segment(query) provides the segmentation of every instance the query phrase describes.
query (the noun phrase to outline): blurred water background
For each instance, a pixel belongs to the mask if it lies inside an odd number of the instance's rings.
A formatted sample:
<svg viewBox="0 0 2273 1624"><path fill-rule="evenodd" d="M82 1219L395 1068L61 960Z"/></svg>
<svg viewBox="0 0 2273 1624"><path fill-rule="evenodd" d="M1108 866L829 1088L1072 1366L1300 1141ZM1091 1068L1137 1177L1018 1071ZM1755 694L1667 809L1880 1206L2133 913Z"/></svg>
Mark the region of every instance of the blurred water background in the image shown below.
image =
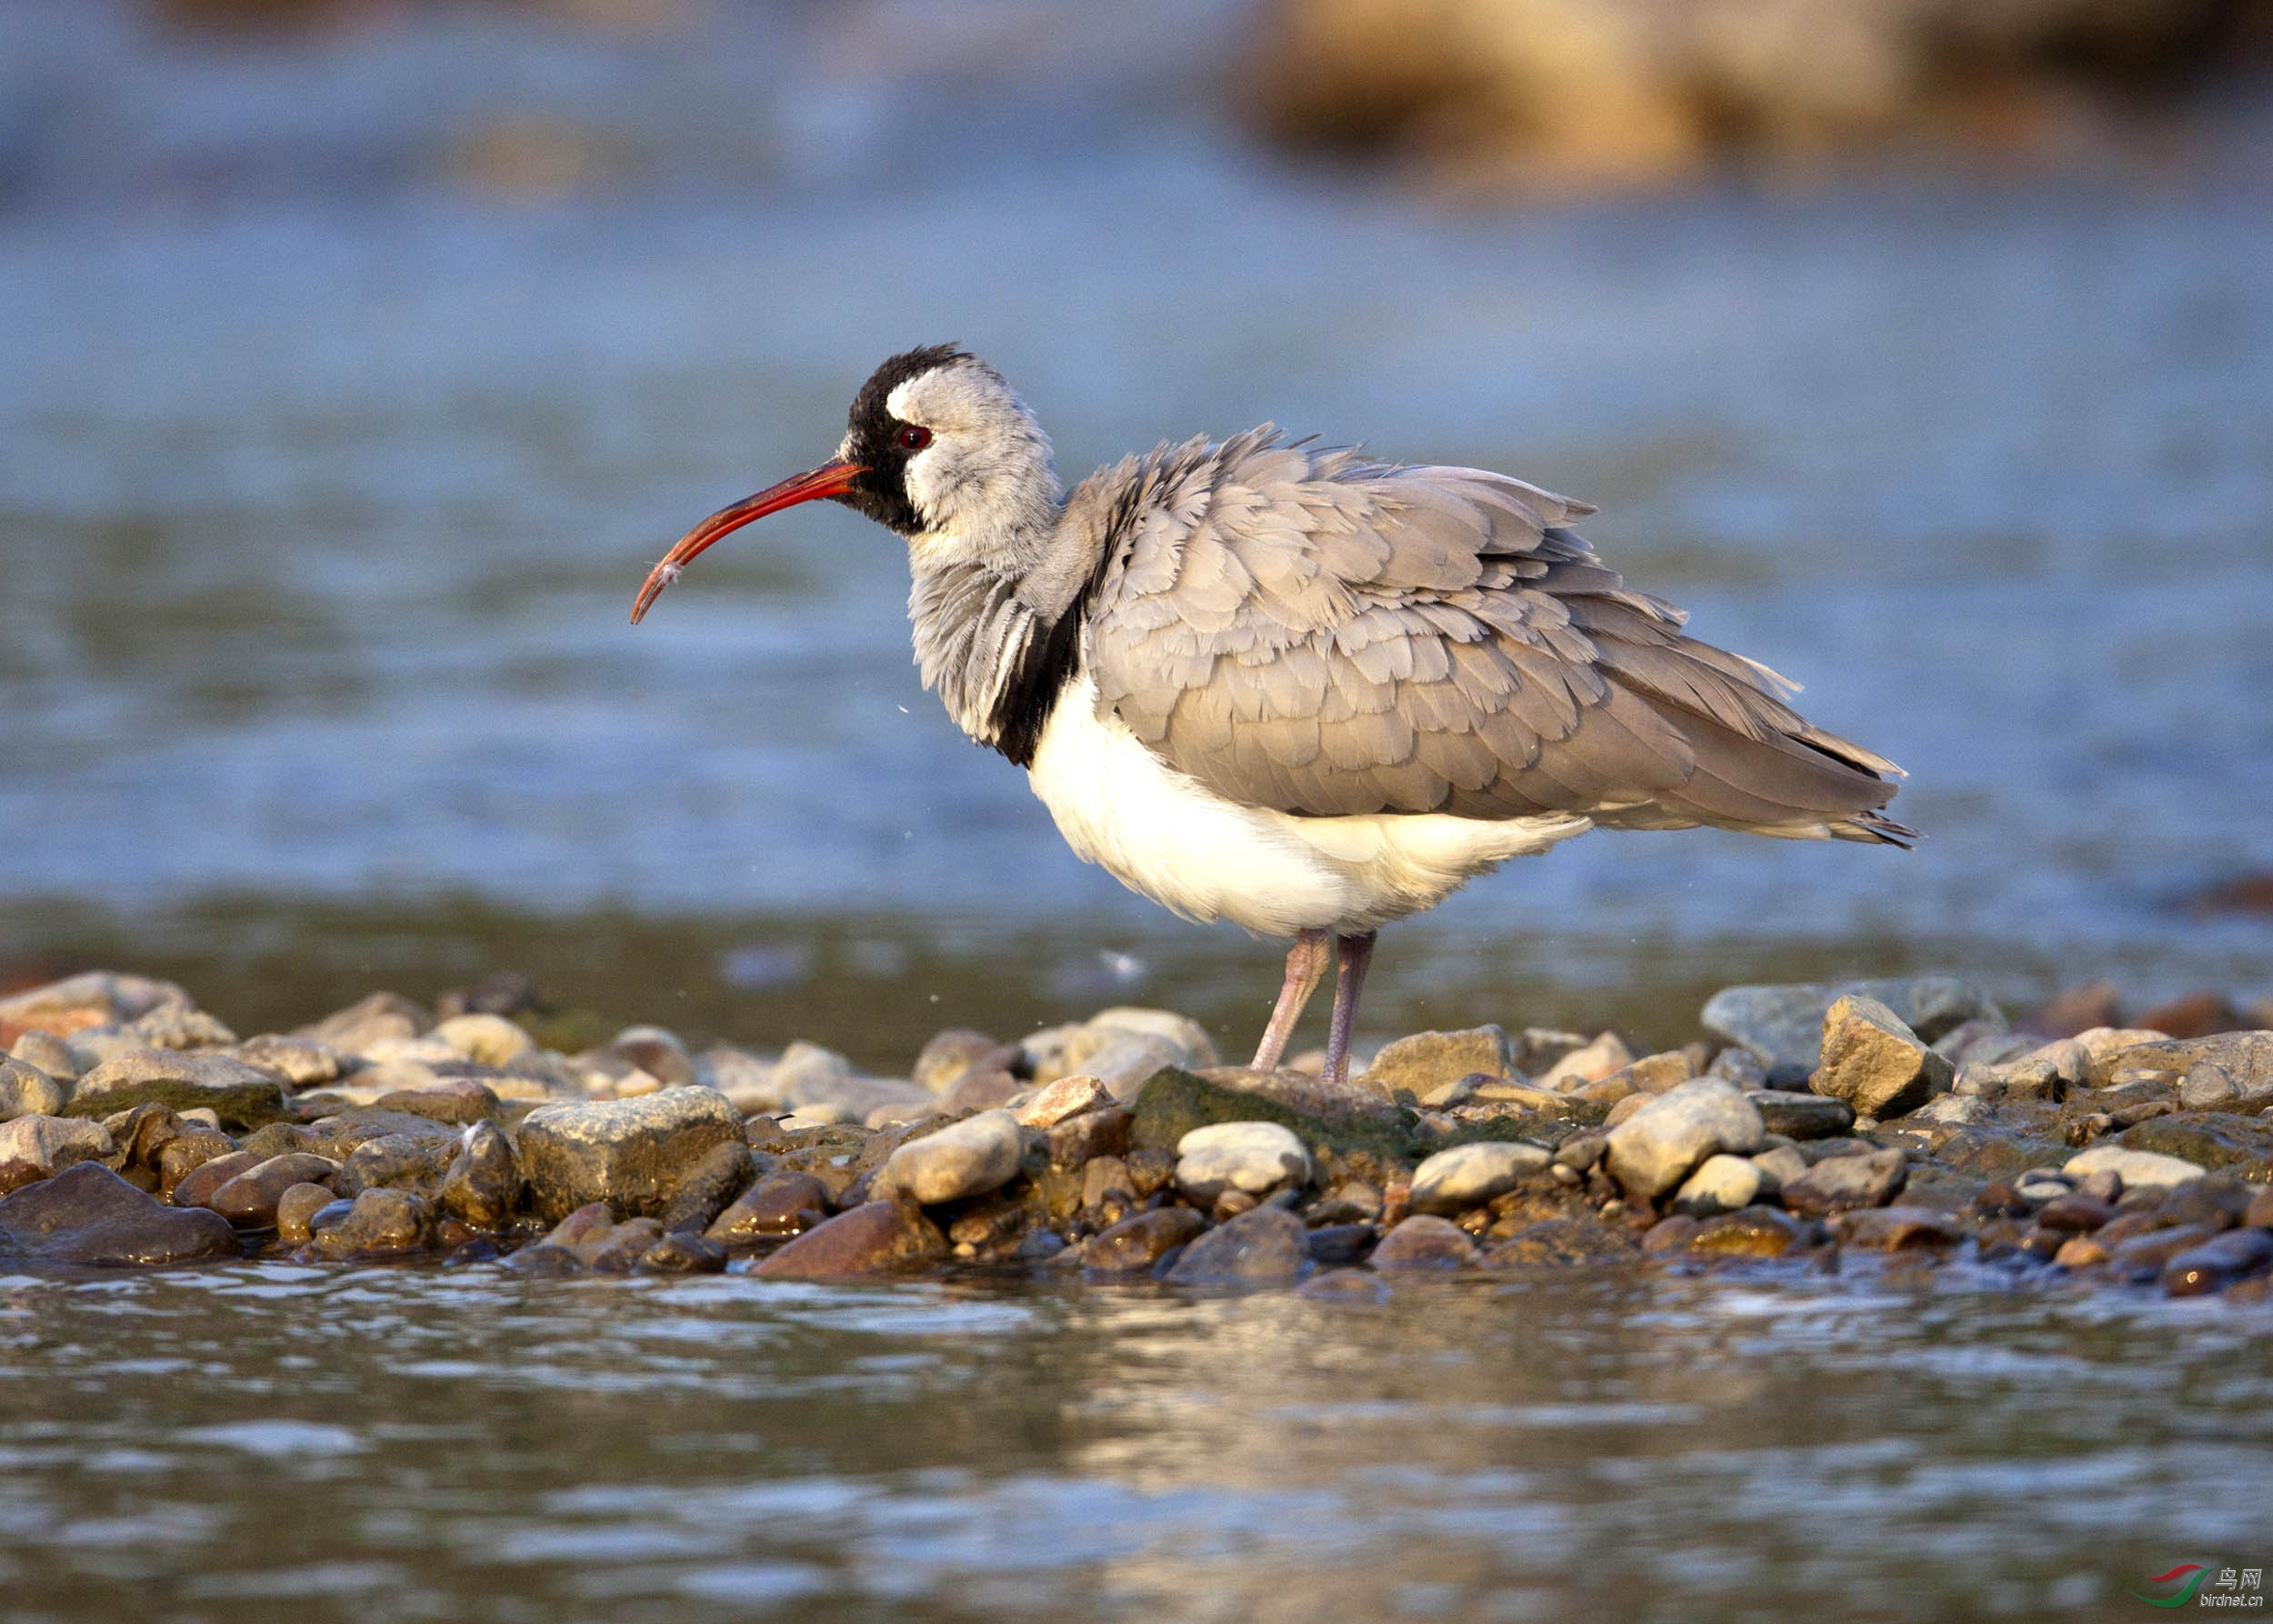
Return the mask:
<svg viewBox="0 0 2273 1624"><path fill-rule="evenodd" d="M712 552L636 633L625 617L647 564L696 516L828 453L854 387L891 350L953 337L999 364L1054 430L1068 476L1159 440L1271 420L1397 456L1498 466L1603 506L1587 532L1634 581L1688 604L1699 631L1805 680L1809 714L1911 768L1898 811L1931 836L1917 854L1698 835L1593 837L1503 874L1389 937L1367 994L1368 1037L1475 1020L1620 1027L1647 1046L1689 1038L1702 997L1727 981L1956 968L2016 1002L2106 974L2137 1004L2207 984L2247 997L2273 983L2273 920L2200 900L2273 867L2273 151L2259 7L2236 2L1432 0L1391 16L1370 0L755 4L609 0L418 5L356 0L14 0L0 25L0 969L17 981L99 962L175 976L242 1032L297 1024L382 984L422 998L502 967L531 970L559 1006L766 1047L810 1036L889 1073L941 1024L1018 1031L1132 999L1191 1010L1241 1051L1277 984L1275 947L1173 922L1067 856L1017 773L958 736L909 667L897 542L844 512L805 507ZM0 1612L11 1619L1415 1619L2137 1617L2139 1582L2186 1560L2263 1564L2268 1344L2238 1306L2022 1289L1967 1268L1711 1280L1608 1273L1402 1286L1381 1306L982 1280L867 1288L256 1266L0 1284Z"/></svg>
<svg viewBox="0 0 2273 1624"><path fill-rule="evenodd" d="M636 632L625 611L646 566L695 516L826 454L855 386L888 351L952 337L1001 366L1052 429L1068 477L1160 439L1273 421L1396 456L1498 466L1602 506L1587 532L1630 579L1688 605L1697 630L1805 681L1809 714L1911 770L1898 811L1931 837L1917 855L1697 835L1594 837L1504 873L1392 936L1367 1014L1383 1033L1477 1018L1619 1022L1646 1038L1687 1036L1700 995L1730 980L1950 967L2021 1000L2103 973L2141 1001L2207 983L2250 995L2273 979L2273 925L2185 899L2272 863L2273 123L2248 64L2184 95L1968 107L1997 141L1903 132L1877 145L1616 150L1494 167L1374 110L1367 161L1314 150L1318 99L1292 5L1000 4L405 5L24 1L0 15L0 954L20 977L99 960L172 972L242 1029L299 1021L384 981L419 997L504 964L534 969L556 997L763 1045L806 1034L893 1067L943 1018L1016 1030L1126 999L1176 1004L1244 1035L1276 987L1274 947L1174 922L1068 856L1018 773L957 735L910 668L898 543L845 511L802 508L716 550Z"/></svg>

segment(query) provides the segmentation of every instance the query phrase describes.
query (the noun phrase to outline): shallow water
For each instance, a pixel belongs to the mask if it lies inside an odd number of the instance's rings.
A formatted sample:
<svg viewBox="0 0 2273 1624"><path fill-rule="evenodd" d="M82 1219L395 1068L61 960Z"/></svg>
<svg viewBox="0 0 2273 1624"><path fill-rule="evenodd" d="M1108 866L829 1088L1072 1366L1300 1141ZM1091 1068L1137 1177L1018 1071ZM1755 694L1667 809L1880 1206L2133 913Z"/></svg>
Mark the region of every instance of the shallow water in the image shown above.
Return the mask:
<svg viewBox="0 0 2273 1624"><path fill-rule="evenodd" d="M804 508L710 553L636 632L625 615L646 564L696 516L827 453L854 386L888 349L955 336L1003 365L1056 432L1069 476L1165 437L1272 419L1400 456L1500 466L1604 505L1587 530L1633 580L1689 604L1698 629L1805 679L1810 713L1912 769L1898 810L1932 837L1918 855L1701 834L1589 838L1480 886L1383 956L1382 1018L1422 1018L1453 971L1517 1000L1803 959L1819 975L1936 962L1993 978L2017 998L2106 971L2144 998L2209 981L2252 992L2273 977L2264 921L2194 917L2174 903L2203 883L2272 862L2273 673L2261 629L2273 576L2273 212L2245 140L2092 175L1887 176L1790 191L1724 185L1686 197L1461 210L1402 180L1284 168L1225 130L1201 63L1236 14L1196 0L1101 23L1046 6L979 13L950 68L923 13L761 6L632 43L497 12L416 14L365 32L249 43L155 31L122 10L27 5L8 17L0 127L0 924L15 956L85 959L115 939L170 951L223 1013L264 995L245 957L325 954L318 917L436 948L390 972L417 995L549 929L589 939L631 921L686 921L702 947L654 959L653 984L706 1000L796 987L826 1016L817 939L847 919L892 955L986 970L1047 935L1063 946L1023 976L1040 990L1126 954L1136 997L1226 979L1269 985L1268 951L1175 925L1066 854L1016 771L962 740L909 669L897 543L845 512ZM479 154L531 122L614 174L555 198L480 180ZM798 1031L784 997L722 1030L776 1043ZM940 989L901 976L881 989L902 1005ZM364 990L302 971L302 995Z"/></svg>
<svg viewBox="0 0 2273 1624"><path fill-rule="evenodd" d="M2185 1560L2260 1568L2273 1553L2273 1357L2262 1309L2016 1290L1987 1277L1622 1277L1406 1285L1378 1307L1068 1286L804 1287L740 1278L526 1283L497 1273L255 1267L74 1283L0 1279L0 1567L10 1619L573 1619L1173 1618L1185 1620L2138 1617L2132 1589Z"/></svg>

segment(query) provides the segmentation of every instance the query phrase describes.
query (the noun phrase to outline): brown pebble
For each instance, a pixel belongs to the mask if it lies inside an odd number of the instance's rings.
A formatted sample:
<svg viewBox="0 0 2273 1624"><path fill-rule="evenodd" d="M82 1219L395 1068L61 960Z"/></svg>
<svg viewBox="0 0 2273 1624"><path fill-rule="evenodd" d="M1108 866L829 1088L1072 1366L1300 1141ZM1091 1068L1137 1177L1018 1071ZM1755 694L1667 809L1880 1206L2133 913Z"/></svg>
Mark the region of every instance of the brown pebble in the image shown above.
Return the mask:
<svg viewBox="0 0 2273 1624"><path fill-rule="evenodd" d="M728 1206L705 1231L706 1238L729 1247L750 1245L761 1241L793 1235L821 1221L810 1215L826 1210L829 1201L826 1188L818 1178L803 1172L776 1172L766 1175Z"/></svg>
<svg viewBox="0 0 2273 1624"><path fill-rule="evenodd" d="M1200 1215L1184 1207L1166 1207L1131 1215L1090 1239L1082 1250L1083 1267L1100 1273L1124 1273L1150 1268L1164 1254L1192 1240L1207 1227Z"/></svg>
<svg viewBox="0 0 2273 1624"><path fill-rule="evenodd" d="M1890 1252L1952 1247L1963 1238L1956 1224L1940 1211L1918 1206L1895 1206L1880 1208L1857 1208L1841 1215L1837 1225L1837 1237L1843 1243L1861 1249Z"/></svg>
<svg viewBox="0 0 2273 1624"><path fill-rule="evenodd" d="M2220 1291L2238 1281L2273 1269L2273 1232L2251 1228L2228 1231L2170 1257L2160 1273L2160 1282L2168 1294L2175 1297L2204 1295Z"/></svg>
<svg viewBox="0 0 2273 1624"><path fill-rule="evenodd" d="M1801 1238L1799 1222L1774 1208L1757 1205L1705 1220L1688 1240L1687 1250L1708 1256L1747 1257L1779 1257Z"/></svg>
<svg viewBox="0 0 2273 1624"><path fill-rule="evenodd" d="M2113 1219L2115 1211L2108 1198L2074 1191L2047 1202L2036 1214L2037 1222L2045 1228L2072 1233L2094 1232Z"/></svg>
<svg viewBox="0 0 2273 1624"><path fill-rule="evenodd" d="M866 1202L840 1214L791 1241L759 1262L750 1271L753 1276L797 1278L843 1277L896 1272L926 1267L944 1258L947 1246L938 1228L912 1204L887 1199Z"/></svg>
<svg viewBox="0 0 2273 1624"><path fill-rule="evenodd" d="M1641 1243L1644 1252L1657 1254L1677 1251L1686 1247L1701 1227L1700 1220L1687 1215L1677 1214L1658 1221L1644 1236Z"/></svg>
<svg viewBox="0 0 2273 1624"><path fill-rule="evenodd" d="M213 1191L203 1204L218 1212L238 1228L262 1228L275 1224L278 1201L286 1189L300 1184L328 1184L338 1165L325 1158L308 1153L289 1153L269 1158L230 1178Z"/></svg>
<svg viewBox="0 0 2273 1624"><path fill-rule="evenodd" d="M2201 1226L2186 1225L2158 1230L2132 1238L2109 1248L2109 1264L2127 1278L2136 1279L2151 1278L2158 1275L2172 1258L2210 1238L2214 1232Z"/></svg>
<svg viewBox="0 0 2273 1624"><path fill-rule="evenodd" d="M227 1182L267 1159L255 1152L234 1151L199 1163L188 1169L173 1187L172 1198L175 1207L208 1207L213 1194Z"/></svg>
<svg viewBox="0 0 2273 1624"><path fill-rule="evenodd" d="M305 1183L291 1186L279 1196L275 1210L275 1223L280 1241L295 1244L310 1239L309 1220L315 1213L335 1198L329 1187L319 1184Z"/></svg>
<svg viewBox="0 0 2273 1624"><path fill-rule="evenodd" d="M1417 1215L1407 1218L1387 1233L1372 1252L1369 1262L1376 1270L1467 1268L1478 1266L1483 1258L1468 1236L1455 1224L1437 1216Z"/></svg>
<svg viewBox="0 0 2273 1624"><path fill-rule="evenodd" d="M1216 1223L1223 1223L1254 1209L1260 1204L1257 1197L1246 1191L1234 1188L1226 1190L1219 1195L1211 1208L1210 1217Z"/></svg>
<svg viewBox="0 0 2273 1624"><path fill-rule="evenodd" d="M2056 1266L2071 1269L2082 1268L2106 1262L2109 1255L2108 1249L2094 1237L2079 1234L2071 1236L2062 1243L2052 1260Z"/></svg>
<svg viewBox="0 0 2273 1624"><path fill-rule="evenodd" d="M2258 1189L2253 1195L2242 1218L2243 1224L2248 1227L2262 1228L2273 1228L2273 1187Z"/></svg>

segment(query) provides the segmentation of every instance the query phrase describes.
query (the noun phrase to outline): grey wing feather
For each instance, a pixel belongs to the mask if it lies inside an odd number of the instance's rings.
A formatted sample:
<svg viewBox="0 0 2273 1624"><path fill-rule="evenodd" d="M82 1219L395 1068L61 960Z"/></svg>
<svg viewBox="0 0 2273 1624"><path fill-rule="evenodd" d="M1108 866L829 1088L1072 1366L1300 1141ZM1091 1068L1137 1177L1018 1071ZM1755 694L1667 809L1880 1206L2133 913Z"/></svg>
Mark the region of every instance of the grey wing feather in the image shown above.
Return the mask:
<svg viewBox="0 0 2273 1624"><path fill-rule="evenodd" d="M1593 508L1507 476L1472 468L1381 466L1351 452L1287 444L1267 426L1218 445L1194 439L1094 476L1076 500L1106 512L1103 555L1089 601L1086 653L1100 703L1167 762L1228 799L1307 816L1439 812L1482 819L1577 812L1607 827L1661 828L1708 824L1777 835L1900 842L1912 833L1877 811L1895 796L1893 763L1810 725L1787 704L1796 687L1767 667L1687 637L1681 609L1627 586L1567 526Z"/></svg>

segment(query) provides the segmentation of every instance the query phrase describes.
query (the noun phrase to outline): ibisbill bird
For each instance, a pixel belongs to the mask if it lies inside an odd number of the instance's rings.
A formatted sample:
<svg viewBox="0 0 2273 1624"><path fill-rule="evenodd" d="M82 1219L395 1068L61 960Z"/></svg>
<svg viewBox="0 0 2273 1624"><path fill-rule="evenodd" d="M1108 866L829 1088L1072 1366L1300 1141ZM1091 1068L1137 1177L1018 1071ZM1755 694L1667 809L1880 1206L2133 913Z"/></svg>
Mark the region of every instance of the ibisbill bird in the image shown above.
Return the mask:
<svg viewBox="0 0 2273 1624"><path fill-rule="evenodd" d="M1765 666L1687 637L1679 607L1627 586L1571 526L1594 508L1497 472L1395 463L1286 437L1271 426L1158 446L1062 489L1049 438L1000 373L959 347L940 345L894 355L858 390L836 457L709 516L672 546L636 595L635 624L696 556L752 520L820 497L852 506L906 539L916 664L959 727L1021 768L1075 853L1190 920L1229 920L1261 937L1292 937L1283 986L1252 1064L1274 1068L1337 945L1337 978L1323 1077L1345 1081L1359 991L1379 927L1435 906L1477 876L1594 829L1653 830L1709 826L1782 837L1906 845L1916 832L1883 815L1901 771L1883 757L1811 725L1789 706L1797 687Z"/></svg>

